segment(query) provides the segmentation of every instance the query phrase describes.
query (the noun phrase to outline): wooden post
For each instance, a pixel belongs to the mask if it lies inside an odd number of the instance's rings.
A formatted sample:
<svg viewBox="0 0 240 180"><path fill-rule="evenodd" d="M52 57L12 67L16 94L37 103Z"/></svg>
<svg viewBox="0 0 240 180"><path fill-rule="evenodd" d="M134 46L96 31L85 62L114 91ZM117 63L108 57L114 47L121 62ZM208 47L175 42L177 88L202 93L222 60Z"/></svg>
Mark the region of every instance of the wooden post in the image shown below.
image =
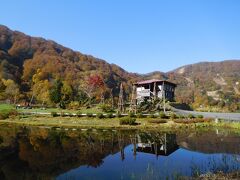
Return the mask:
<svg viewBox="0 0 240 180"><path fill-rule="evenodd" d="M157 93L156 82L154 82L154 87L153 91L154 95L154 100L158 99L157 98Z"/></svg>
<svg viewBox="0 0 240 180"><path fill-rule="evenodd" d="M111 105L113 109L114 107L114 102L113 89L111 89L111 95L110 93L111 99Z"/></svg>
<svg viewBox="0 0 240 180"><path fill-rule="evenodd" d="M33 105L32 104L33 99L34 97L34 93L33 93L30 100L29 106Z"/></svg>
<svg viewBox="0 0 240 180"><path fill-rule="evenodd" d="M102 90L101 95L101 100L100 104L104 104L105 102L104 92Z"/></svg>
<svg viewBox="0 0 240 180"><path fill-rule="evenodd" d="M166 113L165 102L165 85L163 80L162 90L163 89L162 91L163 95L163 105L164 113Z"/></svg>
<svg viewBox="0 0 240 180"><path fill-rule="evenodd" d="M123 85L121 82L119 95L118 108L118 113L123 113L124 111L124 104L123 89Z"/></svg>
<svg viewBox="0 0 240 180"><path fill-rule="evenodd" d="M134 112L136 115L137 109L137 102L136 91L136 87L137 86L133 85L131 99L129 112Z"/></svg>

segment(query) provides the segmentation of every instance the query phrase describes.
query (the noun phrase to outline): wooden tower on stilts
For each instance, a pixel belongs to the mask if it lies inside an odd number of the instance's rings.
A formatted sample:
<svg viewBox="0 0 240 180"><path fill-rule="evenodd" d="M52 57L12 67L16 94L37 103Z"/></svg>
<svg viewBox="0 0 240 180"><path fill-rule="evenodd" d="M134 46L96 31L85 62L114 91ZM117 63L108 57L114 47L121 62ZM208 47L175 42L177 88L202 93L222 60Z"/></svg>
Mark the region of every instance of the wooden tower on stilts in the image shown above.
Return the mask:
<svg viewBox="0 0 240 180"><path fill-rule="evenodd" d="M137 100L136 87L137 86L133 85L131 99L129 112L132 112L136 114L137 112Z"/></svg>
<svg viewBox="0 0 240 180"><path fill-rule="evenodd" d="M118 113L124 113L124 100L123 89L123 85L121 82L119 95L118 108Z"/></svg>
<svg viewBox="0 0 240 180"><path fill-rule="evenodd" d="M114 102L113 89L111 89L110 97L111 99L111 107L114 108Z"/></svg>

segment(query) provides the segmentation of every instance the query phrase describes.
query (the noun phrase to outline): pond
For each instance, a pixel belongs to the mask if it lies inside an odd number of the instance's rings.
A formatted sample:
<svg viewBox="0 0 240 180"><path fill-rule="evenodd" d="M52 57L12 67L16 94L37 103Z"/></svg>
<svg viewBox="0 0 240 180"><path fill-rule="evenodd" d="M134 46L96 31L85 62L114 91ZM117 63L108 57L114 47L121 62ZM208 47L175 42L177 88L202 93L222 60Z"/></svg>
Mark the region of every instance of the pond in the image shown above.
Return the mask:
<svg viewBox="0 0 240 180"><path fill-rule="evenodd" d="M224 130L212 129L198 131L189 130L177 132L164 131L122 130L105 130L87 129L30 127L8 126L0 126L0 179L56 179L60 180L67 179L175 179L179 177L186 177L195 176L202 173L221 171L225 172L240 171L240 134L233 132Z"/></svg>

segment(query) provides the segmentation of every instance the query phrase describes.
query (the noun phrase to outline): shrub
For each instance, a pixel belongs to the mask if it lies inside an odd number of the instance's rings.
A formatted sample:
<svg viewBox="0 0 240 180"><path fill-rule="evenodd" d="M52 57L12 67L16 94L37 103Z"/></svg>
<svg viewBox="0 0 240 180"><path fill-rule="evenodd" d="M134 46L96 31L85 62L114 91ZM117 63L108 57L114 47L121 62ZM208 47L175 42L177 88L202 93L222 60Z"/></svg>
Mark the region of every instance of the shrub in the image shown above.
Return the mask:
<svg viewBox="0 0 240 180"><path fill-rule="evenodd" d="M155 124L167 123L167 120L163 119L156 119L154 120L152 119L147 122L152 123L157 123Z"/></svg>
<svg viewBox="0 0 240 180"><path fill-rule="evenodd" d="M180 115L178 116L180 119L184 119L186 117L184 115Z"/></svg>
<svg viewBox="0 0 240 180"><path fill-rule="evenodd" d="M102 111L107 113L114 112L114 110L111 106L111 105L106 104L102 104L100 107Z"/></svg>
<svg viewBox="0 0 240 180"><path fill-rule="evenodd" d="M9 112L9 116L16 116L20 114L16 111L16 110L12 110Z"/></svg>
<svg viewBox="0 0 240 180"><path fill-rule="evenodd" d="M212 120L210 119L196 118L194 119L184 119L174 120L175 123L181 123L185 124L196 123L200 123L209 122Z"/></svg>
<svg viewBox="0 0 240 180"><path fill-rule="evenodd" d="M57 112L51 112L52 117L57 117L58 116Z"/></svg>
<svg viewBox="0 0 240 180"><path fill-rule="evenodd" d="M76 113L77 117L81 117L82 115L82 111L81 113L80 111Z"/></svg>
<svg viewBox="0 0 240 180"><path fill-rule="evenodd" d="M132 112L129 112L128 116L131 118L134 118L135 116L136 115Z"/></svg>
<svg viewBox="0 0 240 180"><path fill-rule="evenodd" d="M155 118L155 115L153 113L149 115L149 118Z"/></svg>
<svg viewBox="0 0 240 180"><path fill-rule="evenodd" d="M0 119L3 120L9 118L9 113L1 112L0 115Z"/></svg>
<svg viewBox="0 0 240 180"><path fill-rule="evenodd" d="M173 119L177 119L178 116L174 113L171 113L170 118Z"/></svg>
<svg viewBox="0 0 240 180"><path fill-rule="evenodd" d="M10 117L14 117L20 114L15 110L13 109L9 111L7 110L3 111L5 110L0 111L0 119L2 119L2 120L6 119Z"/></svg>
<svg viewBox="0 0 240 180"><path fill-rule="evenodd" d="M160 112L159 115L160 118L163 119L167 118L166 114L164 112Z"/></svg>
<svg viewBox="0 0 240 180"><path fill-rule="evenodd" d="M197 115L197 118L203 119L204 116L202 115Z"/></svg>
<svg viewBox="0 0 240 180"><path fill-rule="evenodd" d="M60 114L61 117L66 117L66 113L62 112Z"/></svg>
<svg viewBox="0 0 240 180"><path fill-rule="evenodd" d="M111 113L109 113L105 116L108 118L113 118L115 116Z"/></svg>
<svg viewBox="0 0 240 180"><path fill-rule="evenodd" d="M70 117L71 117L75 116L71 113L68 113L69 118Z"/></svg>
<svg viewBox="0 0 240 180"><path fill-rule="evenodd" d="M72 101L68 104L67 108L68 106L68 109L73 109L77 110L79 107L79 102L77 101Z"/></svg>
<svg viewBox="0 0 240 180"><path fill-rule="evenodd" d="M144 117L142 113L138 113L137 116L137 118L143 118Z"/></svg>
<svg viewBox="0 0 240 180"><path fill-rule="evenodd" d="M93 114L91 113L87 113L87 117L93 117Z"/></svg>
<svg viewBox="0 0 240 180"><path fill-rule="evenodd" d="M117 118L120 118L124 116L122 114L118 112L116 115Z"/></svg>
<svg viewBox="0 0 240 180"><path fill-rule="evenodd" d="M121 119L120 119L119 123L120 121L120 125L135 125L136 123L136 119L134 118L129 117L125 117Z"/></svg>
<svg viewBox="0 0 240 180"><path fill-rule="evenodd" d="M100 119L104 118L104 115L101 113L99 113L95 116L98 116L96 117Z"/></svg>
<svg viewBox="0 0 240 180"><path fill-rule="evenodd" d="M192 121L191 120L183 119L177 119L179 120L174 120L175 123L181 123L185 124L192 123Z"/></svg>
<svg viewBox="0 0 240 180"><path fill-rule="evenodd" d="M192 119L196 117L192 114L190 114L189 113L188 118Z"/></svg>
<svg viewBox="0 0 240 180"><path fill-rule="evenodd" d="M195 123L200 123L205 121L202 119L193 119L192 122Z"/></svg>
<svg viewBox="0 0 240 180"><path fill-rule="evenodd" d="M214 120L215 119L209 118L205 118L203 119L205 123L206 121L208 123Z"/></svg>

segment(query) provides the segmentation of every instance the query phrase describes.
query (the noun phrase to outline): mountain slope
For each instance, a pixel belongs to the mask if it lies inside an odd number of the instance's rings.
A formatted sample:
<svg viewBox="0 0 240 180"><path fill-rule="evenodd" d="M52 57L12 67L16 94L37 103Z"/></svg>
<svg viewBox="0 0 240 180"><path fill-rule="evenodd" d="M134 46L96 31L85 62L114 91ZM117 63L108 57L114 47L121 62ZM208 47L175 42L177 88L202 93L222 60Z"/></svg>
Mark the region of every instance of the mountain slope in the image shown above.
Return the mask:
<svg viewBox="0 0 240 180"><path fill-rule="evenodd" d="M108 88L113 89L116 95L118 89L119 83L122 82L129 88L132 81L139 76L127 72L118 66L113 64L109 64L105 61L92 56L83 54L62 46L52 41L46 40L42 38L31 37L19 32L11 30L4 26L0 26L0 79L12 79L17 82L21 86L23 91L29 91L31 87L32 79L37 70L41 71L42 78L51 81L60 78L68 82L77 89L79 84L83 82L90 74L100 74L103 78ZM28 86L22 86L24 84Z"/></svg>
<svg viewBox="0 0 240 180"><path fill-rule="evenodd" d="M178 83L179 85L178 92L178 100L183 99L188 99L184 96L194 97L187 100L191 101L188 103L193 103L194 107L200 109L209 106L209 105L214 106L221 108L227 107L229 109L233 111L237 109L237 106L239 106L240 96L239 90L240 90L240 60L227 60L229 61L215 62L203 62L195 64L184 66L177 69L168 73L168 76L173 75ZM181 98L181 93L183 95Z"/></svg>
<svg viewBox="0 0 240 180"><path fill-rule="evenodd" d="M123 83L126 91L126 95L129 95L131 91L131 84L137 80L150 79L167 79L178 84L176 91L176 101L192 104L195 109L205 110L211 107L235 111L240 107L239 103L240 95L240 60L234 60L218 62L203 62L184 66L176 69L170 72L165 73L157 71L147 74L138 74L130 73L118 66L113 64L109 64L103 60L71 50L52 41L26 35L20 32L10 30L9 28L0 25L0 79L12 79L19 85L21 93L25 99L30 97L33 88L34 80L38 79L49 82L51 88L56 79L61 79L71 87L73 92L79 91L79 86L85 83L87 78L91 75L96 74L100 75L104 80L108 94L106 98L110 96L111 89L113 89L113 95L117 98L119 91L119 83ZM0 81L0 98L2 93L5 89L2 81Z"/></svg>
<svg viewBox="0 0 240 180"><path fill-rule="evenodd" d="M240 60L228 60L220 62L202 62L181 67L169 72L165 73L156 71L143 76L148 79L155 78L161 78L168 79L178 84L176 91L176 100L179 102L190 104L192 105L194 109L206 111L223 111L221 110L230 111L235 111L240 108Z"/></svg>

